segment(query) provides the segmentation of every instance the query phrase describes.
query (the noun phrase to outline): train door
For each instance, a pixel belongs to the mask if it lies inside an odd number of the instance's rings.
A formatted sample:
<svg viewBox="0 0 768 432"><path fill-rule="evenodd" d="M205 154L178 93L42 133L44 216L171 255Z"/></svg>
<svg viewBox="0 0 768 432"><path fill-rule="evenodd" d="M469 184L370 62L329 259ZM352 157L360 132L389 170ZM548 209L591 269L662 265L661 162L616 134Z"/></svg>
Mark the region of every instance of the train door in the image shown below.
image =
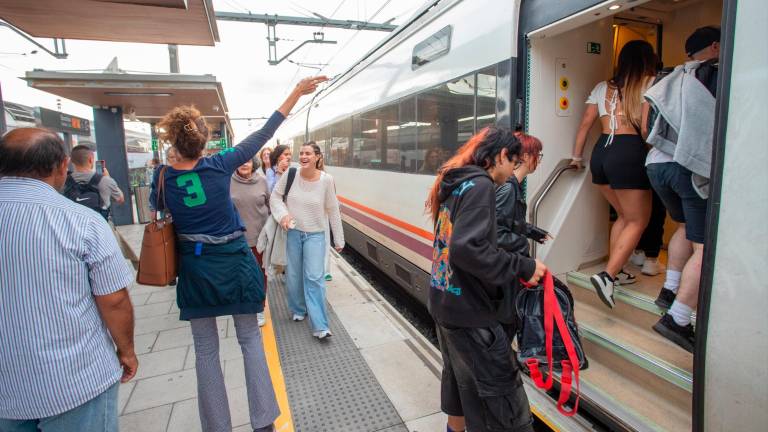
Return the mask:
<svg viewBox="0 0 768 432"><path fill-rule="evenodd" d="M721 24L723 0L684 0L599 1L568 2L571 11L559 16L553 15L551 2L522 1L520 12L521 42L518 94L524 96L525 130L543 140L545 157L538 171L528 177L529 208L537 223L554 234L554 239L536 252L560 278L568 282L577 301L576 311L591 367L583 374L586 409L601 418L614 429L687 431L692 429L693 396L693 356L651 330L663 311L653 303L663 282L663 273L654 277L641 276L639 268L627 269L637 275L638 283L616 288L616 307L608 309L600 302L589 281L589 276L603 269L608 252L611 215L609 206L593 184L589 169L574 171L567 168L587 98L594 85L613 76L619 51L629 40L642 39L651 43L665 66L674 66L687 60L683 47L686 38L698 27ZM597 123L590 131L584 155L587 167L592 147L601 132ZM668 224L667 233L674 227Z"/></svg>

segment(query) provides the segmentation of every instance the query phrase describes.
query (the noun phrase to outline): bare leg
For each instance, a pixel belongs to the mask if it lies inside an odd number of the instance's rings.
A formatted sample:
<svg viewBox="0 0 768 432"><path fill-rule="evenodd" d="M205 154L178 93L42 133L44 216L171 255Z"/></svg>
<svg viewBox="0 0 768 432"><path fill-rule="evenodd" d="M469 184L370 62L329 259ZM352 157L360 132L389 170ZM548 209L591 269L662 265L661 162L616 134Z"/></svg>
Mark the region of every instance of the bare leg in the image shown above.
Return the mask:
<svg viewBox="0 0 768 432"><path fill-rule="evenodd" d="M697 305L701 270L703 257L703 244L693 243L693 253L688 261L684 266L680 286L677 295L676 300L695 310Z"/></svg>
<svg viewBox="0 0 768 432"><path fill-rule="evenodd" d="M609 253L613 248L615 243L626 224L626 219L622 216L623 212L618 198L614 190L607 185L598 185L599 190L603 196L616 211L618 216L617 220L612 224L609 240Z"/></svg>
<svg viewBox="0 0 768 432"><path fill-rule="evenodd" d="M606 268L606 272L613 278L621 270L636 246L650 218L651 204L651 195L650 190L628 189L618 189L614 191L618 199L621 211L620 215L624 217L625 224L613 245Z"/></svg>
<svg viewBox="0 0 768 432"><path fill-rule="evenodd" d="M448 426L452 431L456 432L460 432L465 431L465 422L463 416L448 416Z"/></svg>
<svg viewBox="0 0 768 432"><path fill-rule="evenodd" d="M685 238L685 224L681 223L671 238L668 247L668 258L667 269L674 271L682 271L686 263L692 255L693 251L691 242Z"/></svg>

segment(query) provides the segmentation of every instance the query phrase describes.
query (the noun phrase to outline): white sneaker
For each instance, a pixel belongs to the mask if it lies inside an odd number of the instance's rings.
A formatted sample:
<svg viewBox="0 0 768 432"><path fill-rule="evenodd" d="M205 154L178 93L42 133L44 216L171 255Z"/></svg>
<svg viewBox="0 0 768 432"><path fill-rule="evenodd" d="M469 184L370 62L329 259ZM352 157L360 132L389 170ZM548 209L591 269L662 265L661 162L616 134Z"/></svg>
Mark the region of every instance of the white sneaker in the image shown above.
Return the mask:
<svg viewBox="0 0 768 432"><path fill-rule="evenodd" d="M263 327L266 323L265 315L263 312L259 312L258 314L257 312L257 319L258 325L259 327Z"/></svg>
<svg viewBox="0 0 768 432"><path fill-rule="evenodd" d="M636 278L634 275L627 272L622 269L616 276L615 281L617 285L627 285L632 284L636 282Z"/></svg>
<svg viewBox="0 0 768 432"><path fill-rule="evenodd" d="M314 331L313 336L321 340L326 338L332 336L332 333L328 330L324 330L322 331L315 332Z"/></svg>
<svg viewBox="0 0 768 432"><path fill-rule="evenodd" d="M305 318L305 316L297 314L293 314L292 319L293 321L298 322L303 321Z"/></svg>
<svg viewBox="0 0 768 432"><path fill-rule="evenodd" d="M662 267L659 263L658 258L646 258L642 266L641 274L650 276L654 276L658 275L661 271Z"/></svg>
<svg viewBox="0 0 768 432"><path fill-rule="evenodd" d="M598 296L603 303L610 308L613 308L615 304L613 296L614 292L614 280L604 271L591 276L590 280Z"/></svg>
<svg viewBox="0 0 768 432"><path fill-rule="evenodd" d="M639 267L642 267L646 261L646 257L644 251L633 251L629 261L632 264Z"/></svg>

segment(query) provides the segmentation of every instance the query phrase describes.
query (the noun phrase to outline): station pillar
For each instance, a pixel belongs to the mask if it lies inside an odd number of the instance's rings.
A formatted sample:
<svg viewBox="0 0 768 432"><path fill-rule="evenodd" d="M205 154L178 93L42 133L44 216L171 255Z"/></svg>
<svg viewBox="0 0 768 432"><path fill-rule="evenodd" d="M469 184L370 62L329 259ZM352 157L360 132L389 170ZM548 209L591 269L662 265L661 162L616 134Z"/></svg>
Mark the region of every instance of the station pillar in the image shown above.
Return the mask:
<svg viewBox="0 0 768 432"><path fill-rule="evenodd" d="M124 195L126 201L121 205L112 204L112 217L115 225L126 225L133 224L132 198L130 194L130 183L122 108L118 107L111 107L107 108L94 108L94 125L98 156L105 161L109 174L117 183Z"/></svg>

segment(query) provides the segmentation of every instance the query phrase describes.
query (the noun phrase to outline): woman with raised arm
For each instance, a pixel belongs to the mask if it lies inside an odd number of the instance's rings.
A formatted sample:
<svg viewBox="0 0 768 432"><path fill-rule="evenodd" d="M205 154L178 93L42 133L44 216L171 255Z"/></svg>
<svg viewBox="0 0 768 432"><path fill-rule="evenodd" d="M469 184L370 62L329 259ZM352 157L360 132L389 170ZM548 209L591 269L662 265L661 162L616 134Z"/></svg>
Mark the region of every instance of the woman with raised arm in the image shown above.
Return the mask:
<svg viewBox="0 0 768 432"><path fill-rule="evenodd" d="M234 207L230 194L231 177L238 167L250 160L272 136L302 95L312 94L325 77L303 79L262 128L248 136L238 145L209 157L203 157L203 152L210 135L206 120L196 108L189 106L178 107L168 112L159 124L163 131L161 139L169 141L179 152L179 161L166 168L164 179L165 202L174 219L180 259L177 298L181 319L190 321L195 348L199 414L203 432L231 431L232 427L225 385L219 357L219 340L216 317L232 315L238 340L243 353L251 426L256 432L274 431L273 423L279 412L267 365L256 314L263 311L264 303L263 274L244 236L245 227Z"/></svg>
<svg viewBox="0 0 768 432"><path fill-rule="evenodd" d="M301 321L309 314L313 335L320 340L332 335L328 323L325 293L325 258L327 253L326 234L329 221L337 252L345 246L339 207L332 177L321 169L323 156L320 148L314 141L301 145L299 157L300 168L289 187L290 174L281 177L272 193L270 204L273 216L287 232L286 254L287 258L286 275L288 306L293 315L293 321Z"/></svg>
<svg viewBox="0 0 768 432"><path fill-rule="evenodd" d="M520 151L520 143L511 131L505 128L487 127L479 132L460 148L440 169L428 196L426 208L432 217L435 234L429 300L429 310L436 323L443 363L441 386L441 408L448 416L448 432L469 430L473 432L502 431L533 432L532 420L518 365L511 354L510 341L497 317L497 305L511 281L521 278L534 284L544 275L546 268L540 261L501 249L497 243L495 204L495 189L513 175Z"/></svg>
<svg viewBox="0 0 768 432"><path fill-rule="evenodd" d="M604 197L616 211L618 216L610 230L609 257L605 270L591 276L591 281L599 297L611 309L614 304L614 285L635 283L635 276L624 271L623 267L636 247L649 220L651 211L651 187L645 168L645 161L648 149L640 134L642 114L644 102L643 95L655 77L657 58L651 45L647 41L635 40L627 43L620 51L616 75L611 79L597 84L586 101L587 105L575 141L572 164L580 168L587 135L594 122L599 119L602 133L592 151L590 165L592 180Z"/></svg>

